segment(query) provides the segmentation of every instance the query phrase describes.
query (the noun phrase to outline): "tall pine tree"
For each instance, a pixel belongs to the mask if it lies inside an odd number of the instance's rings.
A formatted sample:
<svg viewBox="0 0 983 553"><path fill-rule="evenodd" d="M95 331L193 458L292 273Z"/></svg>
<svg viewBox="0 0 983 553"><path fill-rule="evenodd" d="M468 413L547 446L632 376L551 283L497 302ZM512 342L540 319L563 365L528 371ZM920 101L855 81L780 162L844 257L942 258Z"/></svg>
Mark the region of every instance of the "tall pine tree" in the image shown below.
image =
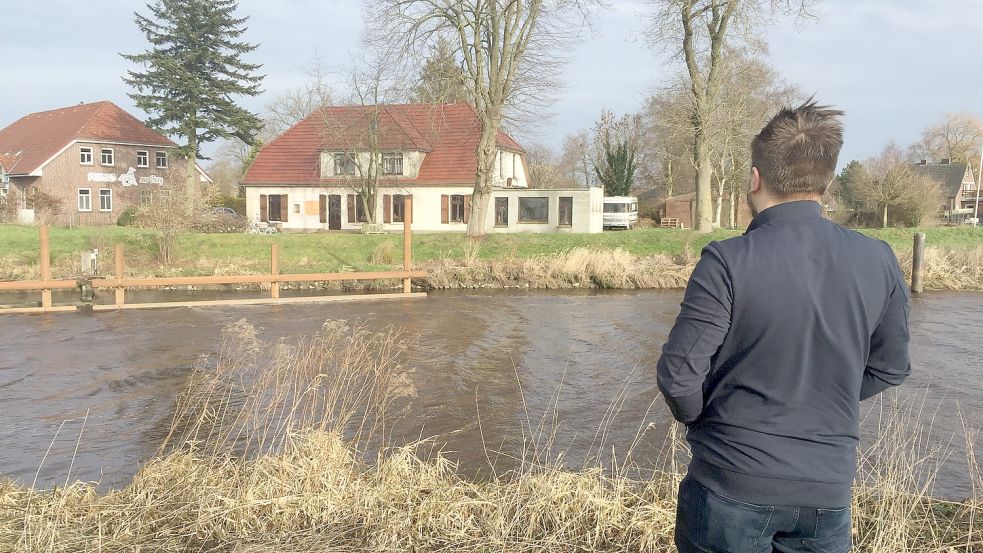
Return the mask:
<svg viewBox="0 0 983 553"><path fill-rule="evenodd" d="M444 103L466 101L470 98L464 73L455 57L450 41L445 38L440 38L431 50L419 74L418 79L411 92L412 101L422 103Z"/></svg>
<svg viewBox="0 0 983 553"><path fill-rule="evenodd" d="M123 81L135 91L129 95L138 107L149 115L148 125L168 135L182 137L187 142L181 149L188 162L188 191L192 193L196 179L196 160L202 158L199 146L220 139L239 139L251 145L262 123L256 115L236 104L233 97L260 95L263 76L255 73L261 66L243 61L242 56L256 50L256 45L241 40L248 18L235 17L237 0L159 0L147 5L149 15L136 14L135 22L149 42L150 48L141 54L121 55L126 59L140 66L143 70L129 71Z"/></svg>

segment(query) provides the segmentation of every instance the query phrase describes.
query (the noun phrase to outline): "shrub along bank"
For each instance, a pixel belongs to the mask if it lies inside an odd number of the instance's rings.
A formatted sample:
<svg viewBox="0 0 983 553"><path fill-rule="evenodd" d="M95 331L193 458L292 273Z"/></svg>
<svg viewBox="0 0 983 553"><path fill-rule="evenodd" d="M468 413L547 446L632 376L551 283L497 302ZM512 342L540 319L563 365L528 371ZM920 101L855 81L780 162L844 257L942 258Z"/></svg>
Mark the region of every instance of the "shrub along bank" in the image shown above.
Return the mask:
<svg viewBox="0 0 983 553"><path fill-rule="evenodd" d="M414 263L432 274L428 285L437 288L509 287L532 288L682 288L701 250L709 242L737 235L740 231L720 230L708 235L672 229L644 229L596 234L492 234L477 243L460 234L417 233L413 240ZM108 275L113 268L112 248L115 243L124 243L127 273L136 276L187 276L229 274L256 274L269 271L270 244L280 244L281 272L297 273L388 270L399 265L402 258L402 240L400 235L365 235L338 233L260 235L183 233L177 237L173 264L161 266L150 231L126 227L94 227L77 229L51 229L51 245L55 278L74 278L80 271L79 251L98 247L101 253L100 271ZM904 265L910 265L911 235L920 230L927 234L928 251L925 287L930 290L983 290L983 229L944 227L939 228L864 230L870 236L889 242ZM0 225L0 280L37 278L38 272L38 239L36 227Z"/></svg>

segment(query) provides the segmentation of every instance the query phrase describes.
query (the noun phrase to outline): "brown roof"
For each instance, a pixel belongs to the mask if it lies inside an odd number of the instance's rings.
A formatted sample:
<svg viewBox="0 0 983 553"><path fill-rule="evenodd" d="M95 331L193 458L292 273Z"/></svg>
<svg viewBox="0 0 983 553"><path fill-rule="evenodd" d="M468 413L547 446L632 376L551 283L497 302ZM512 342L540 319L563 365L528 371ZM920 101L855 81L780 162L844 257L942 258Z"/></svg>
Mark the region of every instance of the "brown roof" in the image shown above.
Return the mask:
<svg viewBox="0 0 983 553"><path fill-rule="evenodd" d="M126 143L167 147L177 146L174 142L149 128L139 120L111 102L102 101L36 113L23 117L0 131L0 153L9 159L19 157L15 167L7 170L12 174L21 175L32 173L74 140L99 142Z"/></svg>
<svg viewBox="0 0 983 553"><path fill-rule="evenodd" d="M441 105L425 104L323 107L262 148L243 179L241 184L289 184L300 185L330 183L339 179L321 179L319 169L320 151L365 149L370 126L378 113L378 140L380 149L423 151L426 155L417 178L400 180L400 184L466 184L474 181L477 165L476 152L480 134L480 123L474 110L467 102ZM499 132L497 143L500 147L520 152L524 149L504 132Z"/></svg>

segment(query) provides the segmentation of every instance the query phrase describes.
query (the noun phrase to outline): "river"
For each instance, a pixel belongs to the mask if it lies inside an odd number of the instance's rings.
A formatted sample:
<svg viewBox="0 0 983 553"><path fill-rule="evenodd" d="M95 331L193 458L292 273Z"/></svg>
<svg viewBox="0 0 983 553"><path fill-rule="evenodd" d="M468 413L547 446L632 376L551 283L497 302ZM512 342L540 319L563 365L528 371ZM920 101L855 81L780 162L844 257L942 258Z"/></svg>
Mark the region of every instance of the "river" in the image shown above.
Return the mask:
<svg viewBox="0 0 983 553"><path fill-rule="evenodd" d="M380 326L393 324L402 328L417 395L395 418L393 439L397 444L429 436L468 473L480 473L490 458L498 468L508 468L534 441L541 445L551 437L551 454L574 468L589 460L609 464L612 448L618 457L644 428L631 459L641 468L656 466L671 416L661 399L656 402L655 363L679 307L679 291L583 292L438 292L425 299L241 307L183 308L86 314L8 315L0 317L0 475L40 487L77 479L101 482L104 487L124 485L143 462L153 456L170 423L176 395L185 388L195 360L214 351L223 326L244 317L257 326L264 340L312 334L329 318ZM974 431L983 425L983 330L983 294L931 293L913 299L911 324L914 374L900 391L902 397L918 404L923 426L931 431L930 443L947 445L952 450L931 493L942 497L967 498L972 491L966 472L962 419ZM868 442L876 429L879 406L868 401L862 436ZM530 429L549 414L544 432ZM971 438L977 452L983 440Z"/></svg>

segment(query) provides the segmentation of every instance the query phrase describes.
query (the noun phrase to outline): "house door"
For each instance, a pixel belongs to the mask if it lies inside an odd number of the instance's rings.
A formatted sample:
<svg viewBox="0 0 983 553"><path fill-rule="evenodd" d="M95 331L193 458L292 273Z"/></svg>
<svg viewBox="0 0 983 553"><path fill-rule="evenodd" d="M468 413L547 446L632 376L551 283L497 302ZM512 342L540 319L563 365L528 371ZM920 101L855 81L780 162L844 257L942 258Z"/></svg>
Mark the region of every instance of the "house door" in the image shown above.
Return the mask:
<svg viewBox="0 0 983 553"><path fill-rule="evenodd" d="M341 221L341 212L342 206L341 195L328 195L328 226L329 230L341 230L342 226Z"/></svg>

